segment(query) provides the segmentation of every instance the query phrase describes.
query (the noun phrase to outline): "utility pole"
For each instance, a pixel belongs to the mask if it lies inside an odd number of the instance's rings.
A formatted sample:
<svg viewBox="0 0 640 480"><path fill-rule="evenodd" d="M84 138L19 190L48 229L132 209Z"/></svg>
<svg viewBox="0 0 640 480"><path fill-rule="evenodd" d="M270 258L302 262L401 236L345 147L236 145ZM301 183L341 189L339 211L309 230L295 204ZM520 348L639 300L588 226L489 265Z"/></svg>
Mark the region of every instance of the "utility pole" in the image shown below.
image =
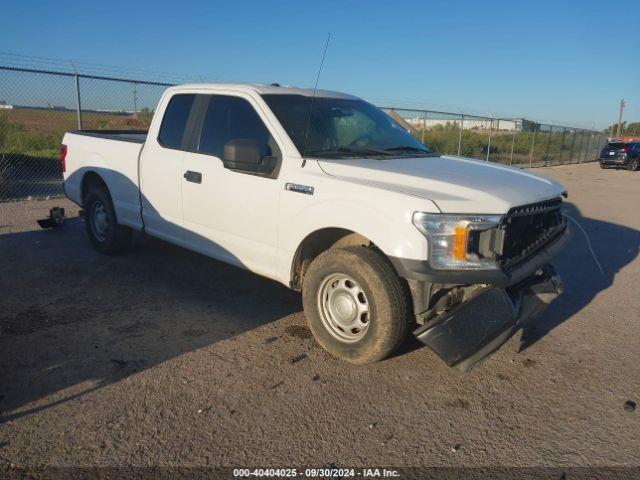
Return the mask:
<svg viewBox="0 0 640 480"><path fill-rule="evenodd" d="M71 60L70 63L74 72L75 87L76 99L76 108L77 126L78 130L82 130L83 126L82 117L82 112L80 90L80 83L79 76L74 63Z"/></svg>
<svg viewBox="0 0 640 480"><path fill-rule="evenodd" d="M132 86L133 92L133 97L134 111L134 115L138 113L137 102L138 101L137 86L136 82L133 82Z"/></svg>
<svg viewBox="0 0 640 480"><path fill-rule="evenodd" d="M626 105L626 103L623 98L620 102L620 107L618 121L616 136L616 137L620 137L622 122L623 112Z"/></svg>

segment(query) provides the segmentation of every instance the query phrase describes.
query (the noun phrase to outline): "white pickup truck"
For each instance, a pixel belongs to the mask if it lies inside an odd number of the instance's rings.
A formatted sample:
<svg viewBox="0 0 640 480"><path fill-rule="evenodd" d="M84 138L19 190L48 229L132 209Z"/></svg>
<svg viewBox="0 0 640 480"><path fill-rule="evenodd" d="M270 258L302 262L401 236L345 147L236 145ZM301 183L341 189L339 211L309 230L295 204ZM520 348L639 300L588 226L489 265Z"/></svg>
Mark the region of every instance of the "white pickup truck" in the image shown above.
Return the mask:
<svg viewBox="0 0 640 480"><path fill-rule="evenodd" d="M384 112L357 97L335 92L282 87L235 84L199 84L167 88L159 103L148 132L76 131L64 135L62 153L66 195L84 209L86 230L92 244L101 252L114 253L126 247L134 229L275 280L302 292L305 313L316 340L329 352L351 363L367 363L386 358L405 340L410 331L451 366L466 370L501 346L525 322L560 293L562 285L549 263L570 234L560 209L565 188L553 180L523 170L477 160L441 155L424 146Z"/></svg>

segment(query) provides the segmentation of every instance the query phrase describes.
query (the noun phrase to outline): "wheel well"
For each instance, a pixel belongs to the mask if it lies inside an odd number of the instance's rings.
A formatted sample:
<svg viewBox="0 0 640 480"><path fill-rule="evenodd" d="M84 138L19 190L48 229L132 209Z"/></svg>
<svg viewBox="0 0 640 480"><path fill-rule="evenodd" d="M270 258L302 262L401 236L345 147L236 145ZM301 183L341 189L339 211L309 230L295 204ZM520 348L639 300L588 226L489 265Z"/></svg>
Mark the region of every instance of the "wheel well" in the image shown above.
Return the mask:
<svg viewBox="0 0 640 480"><path fill-rule="evenodd" d="M301 243L296 251L292 265L290 286L294 289L299 291L302 287L304 276L309 266L314 259L323 252L331 248L353 245L372 246L373 242L358 233L346 229L336 228L325 228L313 232L306 237Z"/></svg>
<svg viewBox="0 0 640 480"><path fill-rule="evenodd" d="M100 175L95 172L91 171L85 174L82 180L81 187L81 197L83 204L86 197L90 190L96 187L104 186L106 189L106 184Z"/></svg>

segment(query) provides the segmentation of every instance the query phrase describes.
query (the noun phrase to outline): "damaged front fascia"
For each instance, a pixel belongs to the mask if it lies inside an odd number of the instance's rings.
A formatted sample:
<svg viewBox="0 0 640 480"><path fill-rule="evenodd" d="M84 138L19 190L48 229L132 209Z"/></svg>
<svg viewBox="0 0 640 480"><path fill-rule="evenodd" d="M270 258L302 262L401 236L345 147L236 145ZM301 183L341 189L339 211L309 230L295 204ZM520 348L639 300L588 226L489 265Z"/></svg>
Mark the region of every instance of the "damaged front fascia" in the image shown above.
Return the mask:
<svg viewBox="0 0 640 480"><path fill-rule="evenodd" d="M495 351L504 343L526 322L543 311L563 290L562 282L551 266L546 266L529 279L507 289L485 286L468 293L467 297L461 302L431 318L423 325L414 331L414 335L449 365L463 371L468 370Z"/></svg>
<svg viewBox="0 0 640 480"><path fill-rule="evenodd" d="M423 325L430 319L462 302L467 300L474 291L487 287L483 284L477 284L465 286L450 284L438 284L407 279L413 301L415 319L419 325Z"/></svg>

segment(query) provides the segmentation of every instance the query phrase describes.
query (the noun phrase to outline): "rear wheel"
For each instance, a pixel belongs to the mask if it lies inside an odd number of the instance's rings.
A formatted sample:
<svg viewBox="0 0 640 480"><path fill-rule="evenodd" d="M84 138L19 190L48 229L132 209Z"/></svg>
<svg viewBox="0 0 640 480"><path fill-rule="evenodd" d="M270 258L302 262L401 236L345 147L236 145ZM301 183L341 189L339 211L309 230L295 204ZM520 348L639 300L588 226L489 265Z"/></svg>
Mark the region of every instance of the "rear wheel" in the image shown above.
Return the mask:
<svg viewBox="0 0 640 480"><path fill-rule="evenodd" d="M360 246L331 249L318 256L311 264L305 276L303 287L303 304L309 325L318 343L330 353L350 363L362 364L374 362L385 358L398 348L406 338L409 325L409 297L399 277L384 257L372 249Z"/></svg>
<svg viewBox="0 0 640 480"><path fill-rule="evenodd" d="M600 167L601 169L605 169L606 167L604 163L600 163Z"/></svg>
<svg viewBox="0 0 640 480"><path fill-rule="evenodd" d="M638 158L634 158L630 160L627 166L627 169L630 171L637 171L640 167L640 161Z"/></svg>
<svg viewBox="0 0 640 480"><path fill-rule="evenodd" d="M89 239L96 249L102 253L106 254L119 252L125 249L129 246L131 237L131 229L118 224L117 219L109 193L104 187L97 187L89 191L84 201L85 213L85 226Z"/></svg>

